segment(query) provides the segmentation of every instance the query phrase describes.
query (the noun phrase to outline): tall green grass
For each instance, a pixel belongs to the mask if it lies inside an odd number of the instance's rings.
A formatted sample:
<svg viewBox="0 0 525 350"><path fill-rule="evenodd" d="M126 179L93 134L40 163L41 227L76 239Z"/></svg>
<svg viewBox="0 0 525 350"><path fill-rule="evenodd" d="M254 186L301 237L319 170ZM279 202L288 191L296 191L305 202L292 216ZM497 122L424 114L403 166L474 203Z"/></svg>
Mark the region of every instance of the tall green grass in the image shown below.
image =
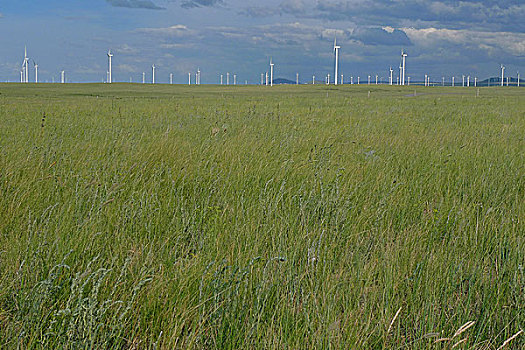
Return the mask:
<svg viewBox="0 0 525 350"><path fill-rule="evenodd" d="M153 349L192 348L354 348L472 348L495 349L525 327L525 189L525 99L519 89L482 89L478 99L474 89L422 89L412 98L413 88L341 87L191 87L119 85L21 86L0 84L0 348L130 348ZM525 347L525 337L518 335L505 345L509 348Z"/></svg>

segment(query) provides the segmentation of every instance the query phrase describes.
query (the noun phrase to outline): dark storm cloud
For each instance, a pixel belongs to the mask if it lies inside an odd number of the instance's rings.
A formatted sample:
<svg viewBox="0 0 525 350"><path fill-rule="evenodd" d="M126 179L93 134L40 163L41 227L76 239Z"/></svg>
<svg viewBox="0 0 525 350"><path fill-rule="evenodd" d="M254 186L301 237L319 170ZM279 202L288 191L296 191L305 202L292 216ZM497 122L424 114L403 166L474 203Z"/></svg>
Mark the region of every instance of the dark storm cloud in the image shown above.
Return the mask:
<svg viewBox="0 0 525 350"><path fill-rule="evenodd" d="M164 8L156 5L150 0L106 0L109 4L115 7L133 8L140 9L142 9L163 10Z"/></svg>
<svg viewBox="0 0 525 350"><path fill-rule="evenodd" d="M186 8L187 8L210 7L222 4L224 2L221 0L184 0L181 5L181 7Z"/></svg>
<svg viewBox="0 0 525 350"><path fill-rule="evenodd" d="M525 22L521 20L525 14L525 4L520 0L496 1L489 1L423 0L402 0L398 1L384 0L340 1L331 1L319 1L315 8L317 17L333 20L351 20L368 24L379 24L398 25L402 23L436 23L440 25L458 28L475 25L495 29L505 29L515 31L525 30Z"/></svg>
<svg viewBox="0 0 525 350"><path fill-rule="evenodd" d="M407 46L411 46L412 43L408 37L405 32L397 29L386 30L381 28L371 28L361 27L356 29L355 29L350 37L352 39L357 40L367 45Z"/></svg>

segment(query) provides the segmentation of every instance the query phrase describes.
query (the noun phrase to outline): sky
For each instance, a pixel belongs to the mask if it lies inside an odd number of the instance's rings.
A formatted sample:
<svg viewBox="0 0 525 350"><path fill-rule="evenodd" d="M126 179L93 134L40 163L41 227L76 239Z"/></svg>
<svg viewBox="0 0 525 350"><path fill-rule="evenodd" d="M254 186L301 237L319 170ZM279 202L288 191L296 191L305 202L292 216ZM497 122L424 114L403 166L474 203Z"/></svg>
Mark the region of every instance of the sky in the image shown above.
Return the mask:
<svg viewBox="0 0 525 350"><path fill-rule="evenodd" d="M106 79L108 48L113 52L113 80L124 82L142 82L142 72L146 72L146 80L151 82L151 66L155 63L157 82L167 83L171 72L175 83L188 83L188 72L202 71L201 83L219 83L220 74L236 74L238 83L260 83L261 73L268 71L269 58L275 63L275 77L294 80L298 72L301 82L310 82L313 74L321 81L328 73L333 74L334 62L333 44L336 37L340 49L340 71L346 78L360 76L362 81L369 75L387 80L391 66L398 75L402 49L407 52L407 76L422 81L426 73L435 81L468 75L482 79L499 76L501 63L506 66L506 75L515 77L520 70L525 73L525 0L517 0L209 0L1 0L0 9L0 81L19 81L25 45L31 60L30 80L34 80L33 64L39 63L39 81L59 80L61 70L65 70L67 82L100 82Z"/></svg>

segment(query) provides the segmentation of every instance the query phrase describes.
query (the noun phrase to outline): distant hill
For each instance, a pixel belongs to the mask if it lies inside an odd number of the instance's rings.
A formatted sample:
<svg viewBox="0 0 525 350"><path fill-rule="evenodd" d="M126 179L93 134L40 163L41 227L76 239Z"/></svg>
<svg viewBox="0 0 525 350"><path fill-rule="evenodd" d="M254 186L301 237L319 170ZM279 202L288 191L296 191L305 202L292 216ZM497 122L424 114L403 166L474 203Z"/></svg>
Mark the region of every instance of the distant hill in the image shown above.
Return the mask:
<svg viewBox="0 0 525 350"><path fill-rule="evenodd" d="M501 85L501 78L499 77L492 77L478 82L478 86L494 86ZM509 77L509 85L517 85L517 81L518 81L516 77ZM520 87L525 86L525 82L524 80L520 78ZM504 85L506 86L507 84L507 78L505 77Z"/></svg>
<svg viewBox="0 0 525 350"><path fill-rule="evenodd" d="M296 83L296 81L294 81L282 78L277 78L279 79L274 79L273 82L274 85L293 84L294 86Z"/></svg>

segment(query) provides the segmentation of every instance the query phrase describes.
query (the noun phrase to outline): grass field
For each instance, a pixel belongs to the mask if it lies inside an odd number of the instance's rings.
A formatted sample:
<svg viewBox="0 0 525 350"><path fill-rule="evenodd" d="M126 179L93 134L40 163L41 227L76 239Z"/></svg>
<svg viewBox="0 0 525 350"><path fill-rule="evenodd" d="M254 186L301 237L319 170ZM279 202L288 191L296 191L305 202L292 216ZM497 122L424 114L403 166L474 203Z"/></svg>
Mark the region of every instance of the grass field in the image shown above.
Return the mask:
<svg viewBox="0 0 525 350"><path fill-rule="evenodd" d="M343 349L488 349L525 347L525 334L509 339L525 327L525 90L514 88L481 88L449 88L354 86L247 87L108 85L0 85L0 348L131 349L244 349L249 348L282 349L326 348Z"/></svg>

